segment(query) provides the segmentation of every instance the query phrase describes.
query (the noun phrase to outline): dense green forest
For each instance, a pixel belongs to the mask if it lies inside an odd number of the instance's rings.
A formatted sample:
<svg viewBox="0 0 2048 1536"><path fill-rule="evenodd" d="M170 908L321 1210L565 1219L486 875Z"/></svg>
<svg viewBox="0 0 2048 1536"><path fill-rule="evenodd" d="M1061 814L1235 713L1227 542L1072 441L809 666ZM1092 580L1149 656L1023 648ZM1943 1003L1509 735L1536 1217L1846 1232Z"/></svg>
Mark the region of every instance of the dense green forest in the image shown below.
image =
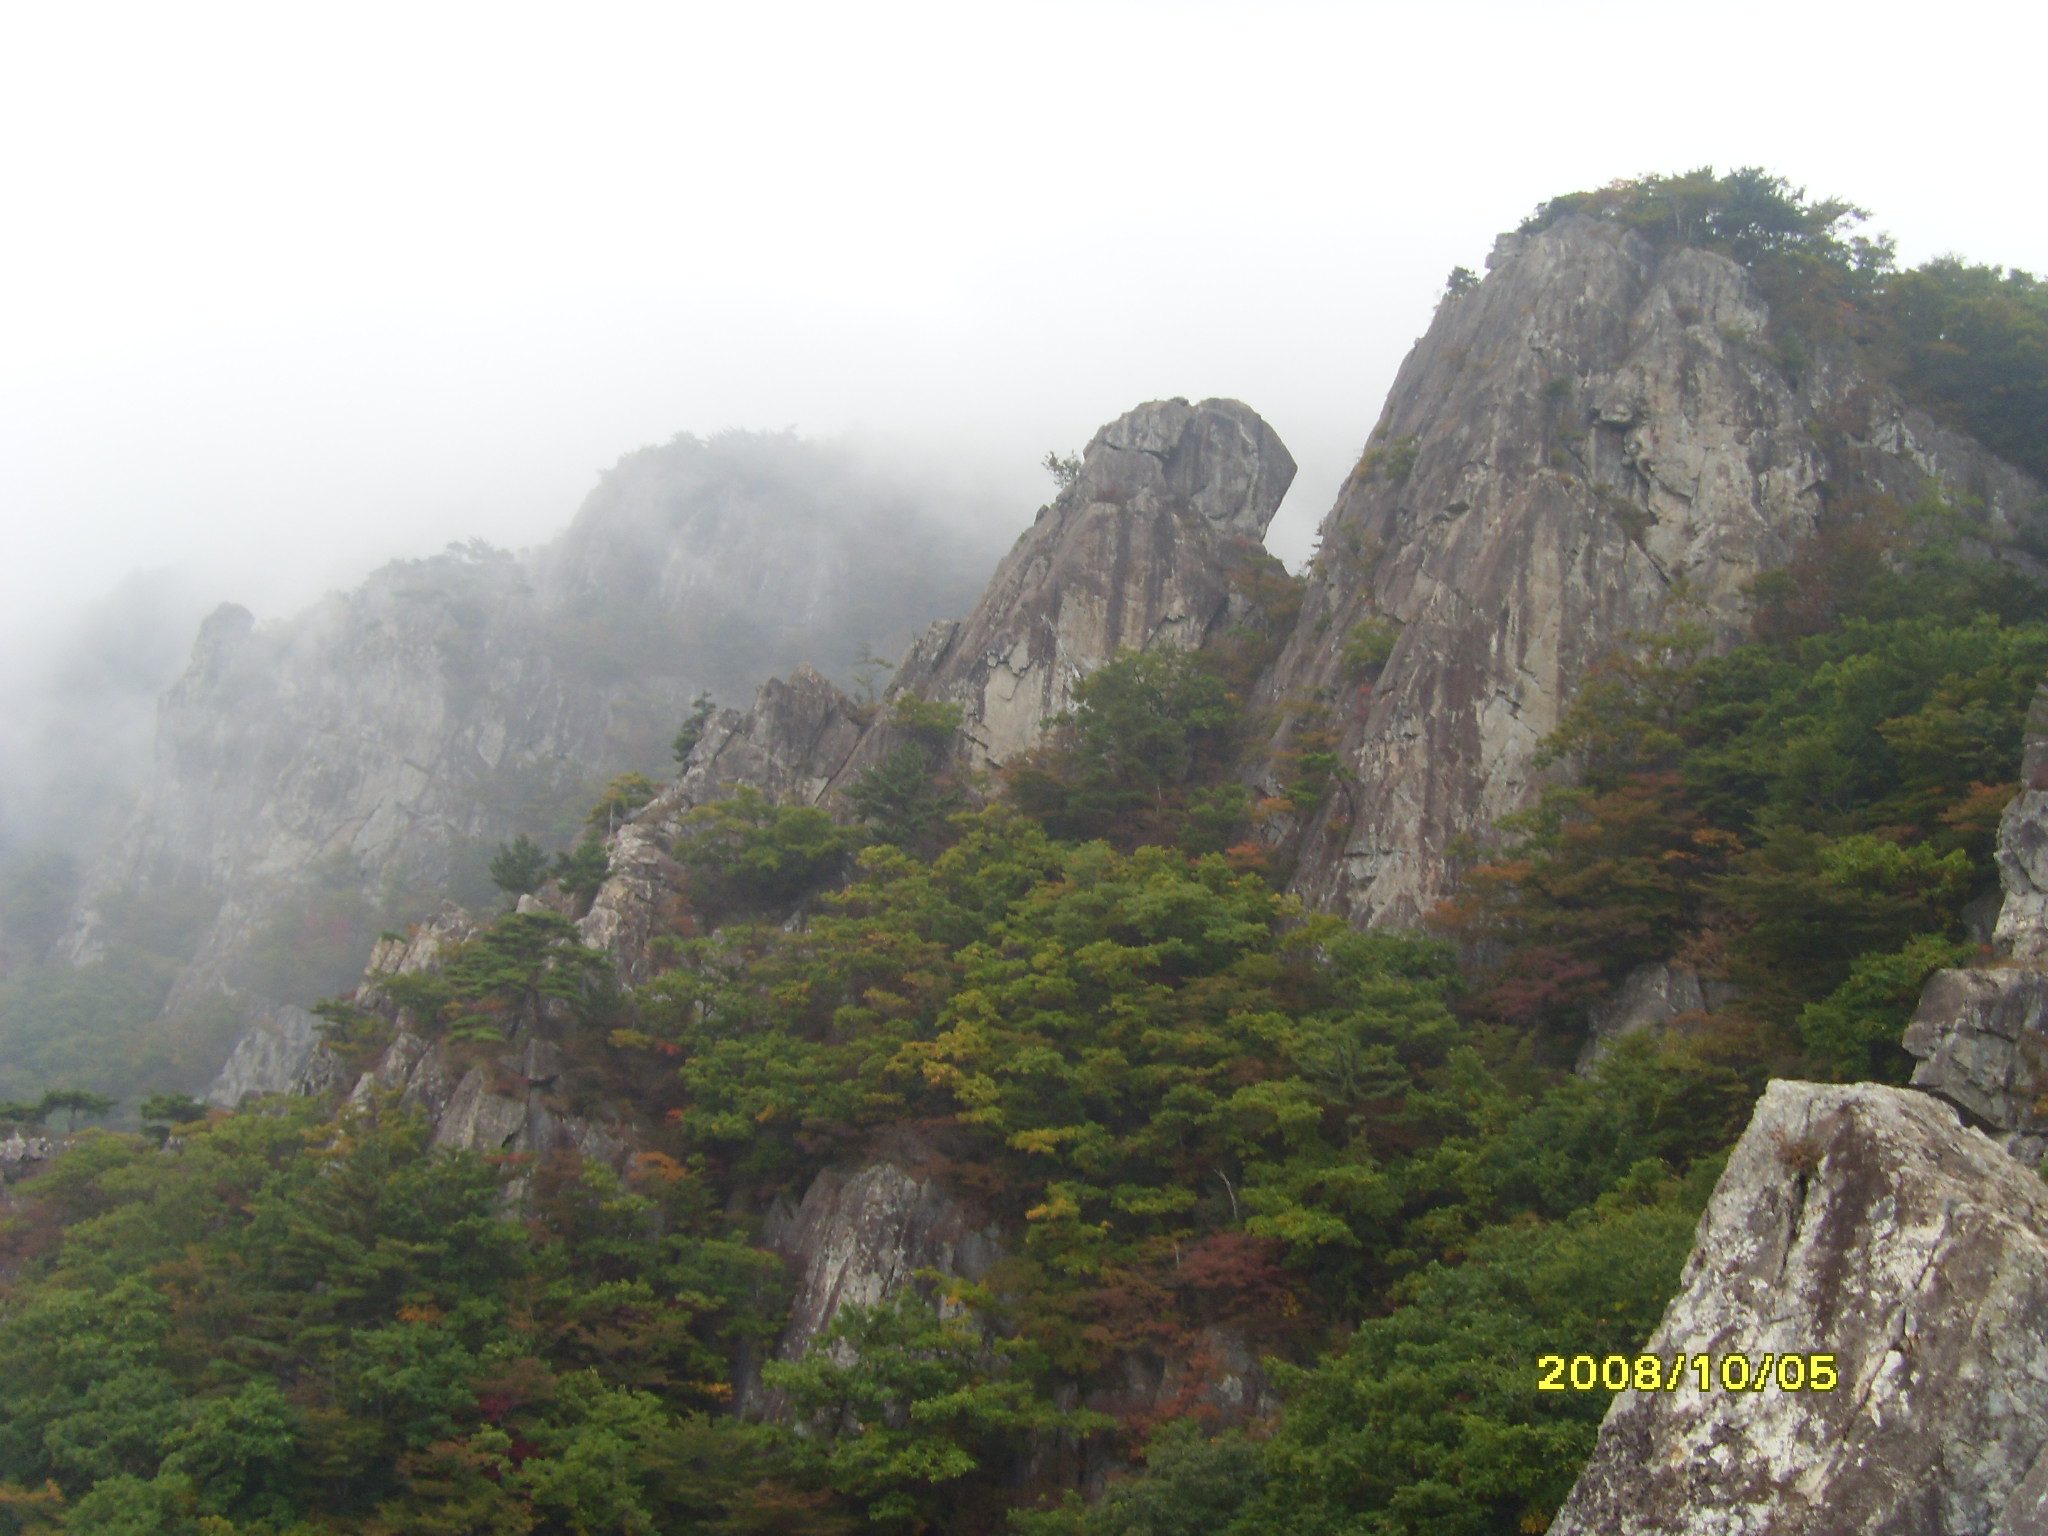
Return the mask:
<svg viewBox="0 0 2048 1536"><path fill-rule="evenodd" d="M1271 629L1207 653L1127 654L1085 679L1047 744L993 784L965 782L948 750L958 715L913 697L893 703L897 750L856 786L851 823L748 793L694 811L673 852L689 877L690 909L654 944L658 974L628 990L556 914L505 912L442 967L324 1007L335 1049L360 1066L390 1040L396 1007L477 1061L524 1028L555 1035L570 1108L628 1102L645 1133L628 1167L428 1151L426 1125L384 1101L340 1118L305 1100L212 1117L160 1098L142 1135L89 1132L15 1197L0 1232L0 1535L947 1531L1139 1536L1542 1531L1591 1448L1605 1398L1529 1390L1538 1352L1633 1352L1662 1314L1722 1160L1769 1077L1900 1080L1899 1033L1927 974L1979 954L1997 815L2016 788L2025 708L2048 667L2048 604L2016 563L1989 558L1967 507L1857 508L1753 588L1751 638L1716 650L1683 602L1599 669L1548 746L1559 784L1467 859L1460 891L1421 933L1359 933L1282 895L1289 850L1261 844L1239 769L1272 724L1246 717L1247 685L1294 589L1263 572ZM771 1359L789 1303L785 1266L755 1246L763 1213L823 1171L912 1139L950 1188L1015 1240L975 1284L933 1274L883 1307L847 1307L802 1361ZM1887 252L1838 238L1847 210L1736 176L1644 182L1557 203L1724 248L1760 267L1809 261L1858 290L1930 402L1979 398L1912 357L1913 316L1952 302L2031 358L2032 279L1889 272ZM1672 958L1724 983L1711 1009L1615 1042L1579 1073L1589 1014L1637 964ZM1214 1341L1228 1335L1265 1361L1274 1397L1234 1420L1217 1409ZM589 875L515 844L492 867L506 893ZM1142 1357L1192 1361L1178 1394L1130 1407L1125 1366ZM730 1411L749 1388L778 1393L789 1414L765 1421ZM1321 794L1335 760L1302 753L1295 794ZM624 784L591 813L603 825L646 787Z"/></svg>

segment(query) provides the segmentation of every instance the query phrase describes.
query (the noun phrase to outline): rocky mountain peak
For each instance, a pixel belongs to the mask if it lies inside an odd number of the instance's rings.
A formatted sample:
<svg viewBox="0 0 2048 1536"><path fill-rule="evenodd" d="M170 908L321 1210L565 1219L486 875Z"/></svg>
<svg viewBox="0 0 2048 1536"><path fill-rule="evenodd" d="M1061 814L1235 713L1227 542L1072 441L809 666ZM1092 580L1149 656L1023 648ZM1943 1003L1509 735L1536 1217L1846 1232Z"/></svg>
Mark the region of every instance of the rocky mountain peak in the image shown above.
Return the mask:
<svg viewBox="0 0 2048 1536"><path fill-rule="evenodd" d="M1295 463L1271 428L1254 411L1236 400L1209 399L1195 406L1180 398L1146 403L1102 428L1088 446L1075 492L1085 501L1176 507L1240 538L1262 539L1295 473Z"/></svg>
<svg viewBox="0 0 2048 1536"><path fill-rule="evenodd" d="M203 619L193 645L190 668L193 673L210 674L226 663L227 659L248 640L255 626L255 619L250 610L239 604L228 602L219 605Z"/></svg>
<svg viewBox="0 0 2048 1536"><path fill-rule="evenodd" d="M1233 572L1264 553L1260 541L1295 473L1295 463L1272 429L1250 408L1234 400L1173 400L1143 404L1100 430L1084 452L1080 473L1014 545L971 615L961 623L936 625L915 645L897 674L898 687L962 706L973 758L998 764L1037 744L1045 722L1069 706L1074 682L1125 649L1199 645L1234 614Z"/></svg>
<svg viewBox="0 0 2048 1536"><path fill-rule="evenodd" d="M775 669L810 656L842 669L871 646L901 645L934 615L964 607L996 553L987 531L970 531L951 492L924 473L788 434L731 433L706 441L686 436L624 456L553 545L518 556L476 541L421 559L396 561L294 617L257 623L247 608L225 603L202 623L189 666L158 707L153 765L125 829L95 860L61 951L84 965L128 942L119 914L138 895L196 913L197 947L160 957L181 971L166 1012L188 1013L240 996L249 1023L347 986L379 928L407 921L444 894L478 905L493 898L484 867L495 842L526 834L559 845L611 775L666 766L674 731L699 689L743 697ZM795 714L836 689L805 664L784 688Z"/></svg>
<svg viewBox="0 0 2048 1536"><path fill-rule="evenodd" d="M1541 789L1537 751L1589 669L1633 633L1692 621L1729 644L1747 631L1747 584L1761 571L1781 566L1830 519L1882 502L1904 509L1932 495L1976 508L1992 538L2012 533L2043 493L2027 476L1917 411L1837 357L1796 361L1753 274L1732 259L1694 248L1662 248L1604 221L1571 214L1539 232L1502 242L1484 282L1446 298L1402 368L1366 450L1328 517L1295 636L1259 688L1259 702L1279 713L1315 698L1340 730L1348 780L1306 827L1295 887L1314 904L1364 923L1404 925L1422 919L1449 888L1452 846L1485 832ZM1384 662L1362 667L1342 642L1367 622L1398 636Z"/></svg>

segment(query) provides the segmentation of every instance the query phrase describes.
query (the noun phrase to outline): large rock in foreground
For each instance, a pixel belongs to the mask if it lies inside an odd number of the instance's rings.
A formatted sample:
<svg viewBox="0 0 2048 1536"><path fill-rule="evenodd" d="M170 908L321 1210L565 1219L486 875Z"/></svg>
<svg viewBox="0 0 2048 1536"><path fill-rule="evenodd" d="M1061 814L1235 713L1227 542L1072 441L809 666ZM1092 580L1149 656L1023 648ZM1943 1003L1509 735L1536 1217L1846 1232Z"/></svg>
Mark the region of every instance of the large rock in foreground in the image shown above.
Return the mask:
<svg viewBox="0 0 2048 1536"><path fill-rule="evenodd" d="M1840 1377L1835 1391L1701 1392L1691 1372L1675 1391L1618 1394L1591 1459L1551 1529L1552 1536L1666 1533L1791 1536L1795 1533L1965 1533L2013 1536L2048 1528L2048 1185L1930 1096L1867 1084L1839 1087L1777 1081L1765 1093L1708 1206L1678 1294L1647 1350L1661 1356L1746 1354L1833 1353Z"/></svg>

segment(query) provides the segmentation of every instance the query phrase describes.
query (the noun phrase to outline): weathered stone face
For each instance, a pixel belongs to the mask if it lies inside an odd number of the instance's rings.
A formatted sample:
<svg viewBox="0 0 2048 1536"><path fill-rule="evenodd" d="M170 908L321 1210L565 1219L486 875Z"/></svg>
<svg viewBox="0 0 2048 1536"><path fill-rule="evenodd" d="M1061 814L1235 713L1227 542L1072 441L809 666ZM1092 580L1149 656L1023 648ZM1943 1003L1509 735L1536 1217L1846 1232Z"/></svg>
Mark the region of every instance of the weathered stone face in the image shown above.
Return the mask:
<svg viewBox="0 0 2048 1536"><path fill-rule="evenodd" d="M799 1359L846 1305L872 1306L888 1301L924 1270L973 1280L985 1275L1002 1251L994 1233L974 1224L961 1204L943 1190L935 1179L891 1160L880 1160L851 1171L828 1170L816 1176L796 1210L770 1221L761 1241L793 1262L799 1277L789 1322L777 1349L782 1359Z"/></svg>
<svg viewBox="0 0 2048 1536"><path fill-rule="evenodd" d="M1990 528L2010 531L2042 495L2026 477L1824 358L1792 379L1780 364L1762 295L1738 264L1694 249L1663 251L1595 220L1573 216L1534 236L1505 239L1485 283L1445 302L1400 372L1369 449L1329 516L1296 636L1257 692L1263 706L1316 697L1334 706L1352 779L1308 826L1294 887L1315 905L1367 923L1408 924L1427 914L1448 888L1447 850L1527 804L1541 786L1535 755L1590 667L1632 632L1695 619L1726 643L1746 631L1745 583L1783 562L1833 509L1886 498L1906 507L1934 488L1981 499ZM1344 672L1342 640L1363 619L1398 624L1401 637L1372 686Z"/></svg>
<svg viewBox="0 0 2048 1536"><path fill-rule="evenodd" d="M1238 401L1152 402L1103 427L1084 452L1081 472L1004 559L974 613L961 623L937 625L913 647L898 673L898 685L928 698L962 705L972 757L978 763L1000 763L1037 744L1046 721L1070 705L1074 682L1126 649L1200 645L1232 612L1231 566L1260 541L1296 471L1291 457L1263 419Z"/></svg>
<svg viewBox="0 0 2048 1536"><path fill-rule="evenodd" d="M678 782L680 796L694 804L716 799L743 785L758 790L780 803L814 804L851 757L866 728L850 698L807 664L796 669L787 681L773 678L762 686L751 708L744 712L724 711L710 723Z"/></svg>
<svg viewBox="0 0 2048 1536"><path fill-rule="evenodd" d="M476 1050L460 1051L444 1038L432 1040L405 1008L395 1008L379 989L384 978L438 970L455 947L477 933L475 918L449 903L409 938L380 941L355 996L362 1006L387 1010L396 1025L390 1043L369 1070L355 1073L325 1044L316 1017L297 1008L283 1007L247 1030L206 1095L207 1103L232 1110L249 1098L278 1094L330 1098L349 1110L368 1111L380 1097L394 1097L400 1111L425 1116L434 1149L543 1155L570 1150L588 1160L620 1166L628 1154L630 1132L625 1126L562 1111L553 1092L562 1069L555 1040L567 1014L557 999L507 1018L509 1036L502 1049L480 1058ZM516 1181L509 1193L517 1197L524 1186Z"/></svg>
<svg viewBox="0 0 2048 1536"><path fill-rule="evenodd" d="M2048 1150L2048 975L2030 967L1941 972L1930 979L1901 1044L1920 1059L1911 1083L1959 1106L2001 1138L2024 1161L2035 1165Z"/></svg>
<svg viewBox="0 0 2048 1536"><path fill-rule="evenodd" d="M253 1024L239 1039L218 1076L205 1093L205 1103L224 1109L235 1109L247 1098L277 1094L318 1095L348 1086L341 1062L324 1047L317 1017L306 1011L286 1004Z"/></svg>
<svg viewBox="0 0 2048 1536"><path fill-rule="evenodd" d="M1674 1391L1620 1393L1604 1421L1595 1451L1551 1529L1553 1536L1739 1536L2039 1532L2032 1490L2048 1472L2048 1186L1936 1099L1904 1089L1774 1082L1765 1093L1706 1210L1680 1288L1646 1350L1669 1363L1676 1353L1749 1356L1833 1353L1840 1376L1835 1391L1701 1391L1690 1373Z"/></svg>
<svg viewBox="0 0 2048 1536"><path fill-rule="evenodd" d="M1639 966L1624 979L1615 993L1589 1010L1587 1037L1575 1067L1580 1074L1589 1074L1616 1041L1641 1030L1658 1028L1689 1015L1701 1015L1724 1004L1735 990L1727 983L1673 963L1661 962Z"/></svg>
<svg viewBox="0 0 2048 1536"><path fill-rule="evenodd" d="M56 1154L51 1138L41 1136L25 1136L19 1129L0 1139L0 1192L9 1183L41 1170Z"/></svg>

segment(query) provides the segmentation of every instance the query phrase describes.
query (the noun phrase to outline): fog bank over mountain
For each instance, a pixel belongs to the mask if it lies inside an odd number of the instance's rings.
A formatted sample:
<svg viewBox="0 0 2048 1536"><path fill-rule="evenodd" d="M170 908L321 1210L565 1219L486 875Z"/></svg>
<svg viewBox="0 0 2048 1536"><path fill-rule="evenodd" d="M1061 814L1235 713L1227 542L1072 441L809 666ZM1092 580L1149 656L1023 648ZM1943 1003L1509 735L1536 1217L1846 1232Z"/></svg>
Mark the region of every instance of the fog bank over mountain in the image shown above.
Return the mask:
<svg viewBox="0 0 2048 1536"><path fill-rule="evenodd" d="M262 615L292 611L390 557L480 535L511 548L541 542L624 446L736 426L832 437L855 428L969 449L1025 481L1045 450L1071 451L1134 400L1219 395L1256 403L1302 466L1269 542L1299 566L1448 270L1481 265L1494 233L1546 195L1659 166L1768 164L1823 194L1853 193L1918 261L1949 245L1976 259L2048 266L2048 235L1997 146L2026 143L2042 17L2014 4L1976 8L1971 27L1899 37L1813 9L1724 4L1712 16L1561 6L1179 5L1122 2L1023 8L610 6L569 28L539 14L367 4L329 15L244 5L19 7L0 26L0 136L12 239L0 253L1 613L47 619L102 594L127 570L191 564ZM1558 94L1651 69L1695 85L1701 111L1630 114L1626 133L1591 132ZM1844 116L1888 99L1914 101L1915 137L1844 130ZM1802 59L1855 86L1853 101L1794 82Z"/></svg>
<svg viewBox="0 0 2048 1536"><path fill-rule="evenodd" d="M18 626L0 656L0 716L8 725L0 735L0 857L38 842L94 840L120 819L147 763L158 698L184 668L199 619L211 602L201 584L188 572L156 570L130 573L102 597L55 622Z"/></svg>

